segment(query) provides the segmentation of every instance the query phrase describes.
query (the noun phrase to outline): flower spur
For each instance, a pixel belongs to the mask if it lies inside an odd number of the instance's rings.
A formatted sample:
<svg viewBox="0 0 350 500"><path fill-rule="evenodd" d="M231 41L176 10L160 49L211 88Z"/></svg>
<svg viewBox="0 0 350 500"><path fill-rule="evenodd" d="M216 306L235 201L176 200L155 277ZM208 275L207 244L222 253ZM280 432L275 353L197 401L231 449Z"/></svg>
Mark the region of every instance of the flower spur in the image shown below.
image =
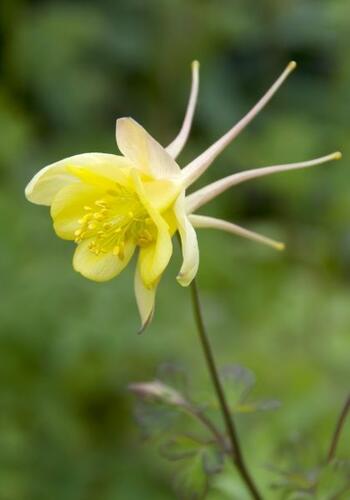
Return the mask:
<svg viewBox="0 0 350 500"><path fill-rule="evenodd" d="M263 108L296 66L295 62L291 62L267 92L243 118L203 153L181 170L175 160L186 143L191 127L199 88L199 62L192 63L192 86L185 116L180 132L172 143L164 148L135 121L130 118L118 118L116 126L116 141L122 155L95 153L79 154L54 163L40 170L27 185L25 192L27 199L33 203L50 206L54 229L58 237L74 241L77 245L73 259L73 267L85 277L100 282L114 278L126 267L136 250L138 250L134 287L143 330L152 319L157 286L172 254L172 237L177 231L180 235L183 260L177 279L182 286L188 286L196 275L199 264L199 252L195 228L210 228L219 229L269 245L277 249L283 249L283 244L226 221L193 213L199 208L232 186L254 178L290 170L309 167L341 158L341 154L337 152L310 161L265 167L232 174L188 195L186 191L207 169L217 157Z"/></svg>

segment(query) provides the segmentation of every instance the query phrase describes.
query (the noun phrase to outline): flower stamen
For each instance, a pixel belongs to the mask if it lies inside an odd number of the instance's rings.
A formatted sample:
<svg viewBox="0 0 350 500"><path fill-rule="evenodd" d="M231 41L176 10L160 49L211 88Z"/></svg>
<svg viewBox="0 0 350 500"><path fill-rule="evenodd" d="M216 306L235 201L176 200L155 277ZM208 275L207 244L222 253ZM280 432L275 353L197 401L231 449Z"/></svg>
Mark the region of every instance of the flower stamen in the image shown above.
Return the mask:
<svg viewBox="0 0 350 500"><path fill-rule="evenodd" d="M79 244L84 240L91 240L88 246L89 250L96 255L104 254L110 252L115 256L123 260L125 244L130 241L141 247L146 247L155 240L155 227L153 222L148 213L136 194L121 186L117 185L115 189L111 190L107 190L105 196L94 201L92 206L88 205L82 207L86 213L78 220L80 227L74 231L75 243Z"/></svg>

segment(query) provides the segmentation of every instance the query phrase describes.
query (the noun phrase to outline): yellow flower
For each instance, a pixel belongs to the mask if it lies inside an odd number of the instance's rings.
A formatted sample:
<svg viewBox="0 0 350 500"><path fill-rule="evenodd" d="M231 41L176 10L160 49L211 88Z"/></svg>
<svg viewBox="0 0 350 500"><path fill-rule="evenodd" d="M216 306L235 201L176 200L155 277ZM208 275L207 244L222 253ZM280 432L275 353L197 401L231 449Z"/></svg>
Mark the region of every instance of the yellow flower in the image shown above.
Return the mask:
<svg viewBox="0 0 350 500"><path fill-rule="evenodd" d="M340 152L306 162L273 166L237 173L213 183L187 196L185 190L202 175L222 150L233 140L267 103L295 66L294 62L289 63L285 70L259 102L231 129L203 153L181 170L175 160L187 141L191 126L197 98L199 81L199 63L192 63L192 88L183 124L177 138L165 149L131 118L117 119L116 134L117 145L123 156L100 153L89 153L76 155L49 165L38 172L26 187L25 194L30 202L50 206L55 232L61 238L74 241L77 245L73 260L73 268L89 279L102 282L117 276L128 264L134 253L138 248L138 259L135 276L135 292L143 329L153 316L156 288L172 254L172 236L179 231L182 247L183 261L177 280L182 286L188 286L196 275L199 263L199 253L195 228L216 228L236 234L282 249L284 245L225 221L195 214L197 209L230 187L250 179L278 172L312 166L341 157Z"/></svg>

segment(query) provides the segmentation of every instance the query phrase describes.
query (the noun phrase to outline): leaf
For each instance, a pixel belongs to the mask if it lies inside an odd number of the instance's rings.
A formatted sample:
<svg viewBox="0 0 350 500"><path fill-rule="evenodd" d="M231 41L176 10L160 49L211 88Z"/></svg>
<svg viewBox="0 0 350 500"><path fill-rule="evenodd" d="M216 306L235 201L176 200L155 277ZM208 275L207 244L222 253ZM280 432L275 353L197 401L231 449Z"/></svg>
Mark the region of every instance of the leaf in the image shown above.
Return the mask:
<svg viewBox="0 0 350 500"><path fill-rule="evenodd" d="M301 498L318 498L326 500L336 499L345 500L350 497L350 463L347 461L334 460L331 464L323 464L312 469L302 469L300 463L297 471L294 465L294 470L281 470L275 467L269 467L270 470L279 476L278 481L272 485L273 489L283 492L287 500L291 500ZM293 454L293 458L298 464L298 460Z"/></svg>
<svg viewBox="0 0 350 500"><path fill-rule="evenodd" d="M189 457L195 455L200 452L203 446L203 442L193 436L182 434L174 437L167 441L161 448L161 455L170 460L178 460Z"/></svg>
<svg viewBox="0 0 350 500"><path fill-rule="evenodd" d="M179 434L166 441L160 448L162 456L169 460L177 462L177 470L175 476L175 487L181 494L181 498L185 498L194 499L201 498L207 489L210 477L220 472L222 469L224 461L224 455L215 442L207 442L196 436L185 434Z"/></svg>
<svg viewBox="0 0 350 500"><path fill-rule="evenodd" d="M257 409L259 411L269 411L277 409L281 406L281 402L277 400L262 400L256 403Z"/></svg>
<svg viewBox="0 0 350 500"><path fill-rule="evenodd" d="M276 467L270 466L269 469L278 476L278 480L271 485L271 489L278 490L284 493L285 497L282 497L289 500L293 498L307 498L314 495L314 491L316 486L317 471L287 470L282 470Z"/></svg>
<svg viewBox="0 0 350 500"><path fill-rule="evenodd" d="M144 432L146 437L150 437L168 430L178 417L188 406L187 402L179 392L157 380L154 381L129 384L128 388L140 399L135 411L136 420Z"/></svg>
<svg viewBox="0 0 350 500"><path fill-rule="evenodd" d="M208 477L203 466L203 453L200 452L190 458L182 461L178 469L175 479L175 489L181 493L181 498L185 498L191 500L202 498L206 492L208 487Z"/></svg>
<svg viewBox="0 0 350 500"><path fill-rule="evenodd" d="M179 412L175 410L171 407L160 404L153 404L151 405L143 401L140 401L136 404L134 412L135 418L142 431L145 438L153 438L158 434L170 431L179 417Z"/></svg>
<svg viewBox="0 0 350 500"><path fill-rule="evenodd" d="M180 434L166 441L161 448L161 454L171 460L178 460L192 456L199 453L203 453L203 463L205 471L209 474L214 474L221 470L223 462L223 455L222 450L218 448L217 443L210 441L206 441L199 437L187 434Z"/></svg>
<svg viewBox="0 0 350 500"><path fill-rule="evenodd" d="M260 401L249 401L241 403L236 404L233 408L234 413L250 413L260 411L269 411L274 410L280 407L281 403L276 400L262 400Z"/></svg>
<svg viewBox="0 0 350 500"><path fill-rule="evenodd" d="M190 453L191 448L189 448L187 458L183 456L178 468L175 480L176 489L181 493L181 498L188 498L193 499L202 498L206 492L210 483L211 478L215 475L221 472L224 462L224 458L222 453L218 448L216 443L210 443L204 444L202 443L195 452L192 447L193 454ZM186 445L190 444L189 440Z"/></svg>
<svg viewBox="0 0 350 500"><path fill-rule="evenodd" d="M229 400L229 404L234 405L238 402L244 400L254 386L256 381L255 376L252 371L246 368L236 364L231 365L224 366L220 371L220 377L223 383Z"/></svg>
<svg viewBox="0 0 350 500"><path fill-rule="evenodd" d="M160 365L157 371L158 379L179 391L183 394L187 395L188 391L188 375L185 368L179 363L166 362Z"/></svg>
<svg viewBox="0 0 350 500"><path fill-rule="evenodd" d="M296 492L291 492L286 498L286 500L305 500L313 498L315 498L313 493L298 491Z"/></svg>
<svg viewBox="0 0 350 500"><path fill-rule="evenodd" d="M219 449L216 445L206 446L206 452L204 456L203 462L204 468L207 474L210 475L218 474L222 470L224 463L224 455L221 449Z"/></svg>
<svg viewBox="0 0 350 500"><path fill-rule="evenodd" d="M336 497L340 499L344 498L344 500L350 496L350 471L348 463L334 461L321 469L317 481L317 492L321 498L327 498L331 495L339 495ZM341 496L342 493L345 496Z"/></svg>
<svg viewBox="0 0 350 500"><path fill-rule="evenodd" d="M220 371L220 377L224 386L226 396L229 405L233 413L253 413L259 411L263 411L274 410L280 406L280 402L276 400L260 400L256 401L248 399L248 397L256 382L255 376L251 370L235 364L226 366Z"/></svg>

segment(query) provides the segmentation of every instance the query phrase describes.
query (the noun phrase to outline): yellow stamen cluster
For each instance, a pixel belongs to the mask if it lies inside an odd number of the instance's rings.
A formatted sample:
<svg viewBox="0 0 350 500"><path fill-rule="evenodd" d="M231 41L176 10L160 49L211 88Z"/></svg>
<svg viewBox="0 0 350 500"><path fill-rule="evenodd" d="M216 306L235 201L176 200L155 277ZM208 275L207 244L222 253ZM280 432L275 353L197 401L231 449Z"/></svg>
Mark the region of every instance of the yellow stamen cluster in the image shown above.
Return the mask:
<svg viewBox="0 0 350 500"><path fill-rule="evenodd" d="M78 221L80 226L75 232L75 242L78 244L87 239L91 240L89 244L89 249L96 255L112 252L116 256L123 259L125 246L127 242L131 242L142 247L149 245L155 238L155 226L136 194L123 187L117 186L115 189L106 191L103 196L92 203L93 204L83 206L84 214Z"/></svg>

